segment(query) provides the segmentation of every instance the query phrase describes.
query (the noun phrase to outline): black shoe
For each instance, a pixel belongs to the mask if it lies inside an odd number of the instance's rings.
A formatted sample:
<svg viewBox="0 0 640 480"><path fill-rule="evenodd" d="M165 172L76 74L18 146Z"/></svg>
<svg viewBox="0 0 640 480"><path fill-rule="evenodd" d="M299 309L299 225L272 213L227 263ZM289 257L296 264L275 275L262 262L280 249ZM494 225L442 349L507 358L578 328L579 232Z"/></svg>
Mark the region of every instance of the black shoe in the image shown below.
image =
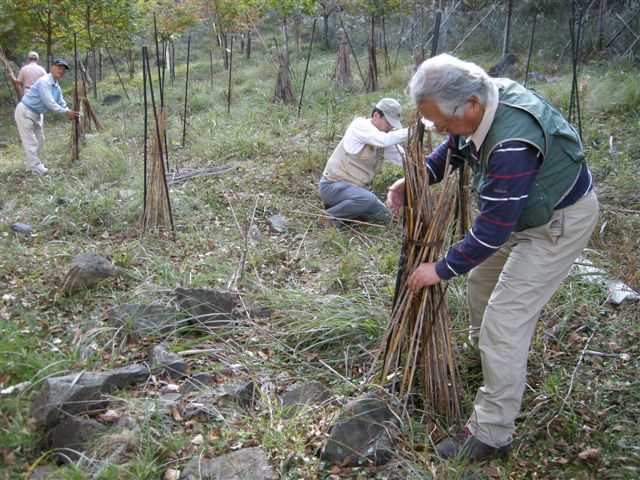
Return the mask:
<svg viewBox="0 0 640 480"><path fill-rule="evenodd" d="M482 442L475 437L468 428L465 428L462 433L455 437L444 440L438 443L435 448L438 455L444 458L452 458L460 456L464 456L472 461L479 462L510 454L512 448L511 444L500 447L493 447Z"/></svg>

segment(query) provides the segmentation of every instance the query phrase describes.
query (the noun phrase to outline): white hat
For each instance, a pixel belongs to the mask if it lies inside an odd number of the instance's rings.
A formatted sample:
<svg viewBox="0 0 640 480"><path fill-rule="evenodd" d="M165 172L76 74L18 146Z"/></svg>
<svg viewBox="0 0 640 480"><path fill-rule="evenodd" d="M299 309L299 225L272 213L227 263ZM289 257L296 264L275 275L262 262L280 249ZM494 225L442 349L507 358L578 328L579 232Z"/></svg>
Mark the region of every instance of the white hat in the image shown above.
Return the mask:
<svg viewBox="0 0 640 480"><path fill-rule="evenodd" d="M402 108L399 102L394 99L390 98L383 98L376 104L375 108L383 112L384 116L387 120L394 128L401 129L402 125L400 119Z"/></svg>
<svg viewBox="0 0 640 480"><path fill-rule="evenodd" d="M39 58L39 56L37 52L32 51L28 53L27 58L30 60L38 60Z"/></svg>

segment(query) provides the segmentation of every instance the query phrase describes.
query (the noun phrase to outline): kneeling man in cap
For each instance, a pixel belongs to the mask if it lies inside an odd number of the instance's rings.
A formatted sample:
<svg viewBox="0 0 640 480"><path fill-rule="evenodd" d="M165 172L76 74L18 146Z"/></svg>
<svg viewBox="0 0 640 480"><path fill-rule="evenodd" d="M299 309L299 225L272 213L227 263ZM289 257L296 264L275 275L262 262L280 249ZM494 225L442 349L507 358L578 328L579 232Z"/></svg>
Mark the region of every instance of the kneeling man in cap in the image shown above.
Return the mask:
<svg viewBox="0 0 640 480"><path fill-rule="evenodd" d="M341 220L356 220L380 222L386 223L391 216L389 209L367 188L381 167L385 159L401 166L404 151L399 144L407 139L408 129L402 127L400 119L401 105L395 99L383 98L374 107L371 118L358 117L354 119L347 129L342 139L328 160L319 184L319 193L325 205L324 219L326 224L331 219L337 227L342 225Z"/></svg>

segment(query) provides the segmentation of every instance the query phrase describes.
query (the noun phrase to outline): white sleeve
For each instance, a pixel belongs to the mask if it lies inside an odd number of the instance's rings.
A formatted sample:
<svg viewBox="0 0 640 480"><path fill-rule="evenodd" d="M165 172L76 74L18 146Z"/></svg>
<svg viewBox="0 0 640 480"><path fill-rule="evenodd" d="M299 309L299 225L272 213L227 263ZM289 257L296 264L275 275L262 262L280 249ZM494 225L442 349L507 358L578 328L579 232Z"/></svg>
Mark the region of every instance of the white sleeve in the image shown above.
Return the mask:
<svg viewBox="0 0 640 480"><path fill-rule="evenodd" d="M395 145L385 148L384 153L384 159L398 166L402 166L403 160L405 153L404 148L400 145Z"/></svg>
<svg viewBox="0 0 640 480"><path fill-rule="evenodd" d="M347 152L351 154L357 154L365 144L383 148L393 146L406 140L408 135L408 129L404 128L399 130L394 130L386 133L379 130L370 122L370 119L359 117L352 122L345 133L344 140L344 147Z"/></svg>

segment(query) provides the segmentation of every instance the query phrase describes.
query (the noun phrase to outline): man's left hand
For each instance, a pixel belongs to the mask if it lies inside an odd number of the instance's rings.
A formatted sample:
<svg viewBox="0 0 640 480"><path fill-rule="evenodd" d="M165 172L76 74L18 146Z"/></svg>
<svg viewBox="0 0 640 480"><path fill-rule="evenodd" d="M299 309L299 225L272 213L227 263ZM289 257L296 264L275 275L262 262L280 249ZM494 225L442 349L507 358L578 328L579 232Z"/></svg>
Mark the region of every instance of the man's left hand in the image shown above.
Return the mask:
<svg viewBox="0 0 640 480"><path fill-rule="evenodd" d="M422 263L409 275L408 282L408 287L415 296L424 287L434 285L440 282L441 279L436 272L435 267L436 263Z"/></svg>

